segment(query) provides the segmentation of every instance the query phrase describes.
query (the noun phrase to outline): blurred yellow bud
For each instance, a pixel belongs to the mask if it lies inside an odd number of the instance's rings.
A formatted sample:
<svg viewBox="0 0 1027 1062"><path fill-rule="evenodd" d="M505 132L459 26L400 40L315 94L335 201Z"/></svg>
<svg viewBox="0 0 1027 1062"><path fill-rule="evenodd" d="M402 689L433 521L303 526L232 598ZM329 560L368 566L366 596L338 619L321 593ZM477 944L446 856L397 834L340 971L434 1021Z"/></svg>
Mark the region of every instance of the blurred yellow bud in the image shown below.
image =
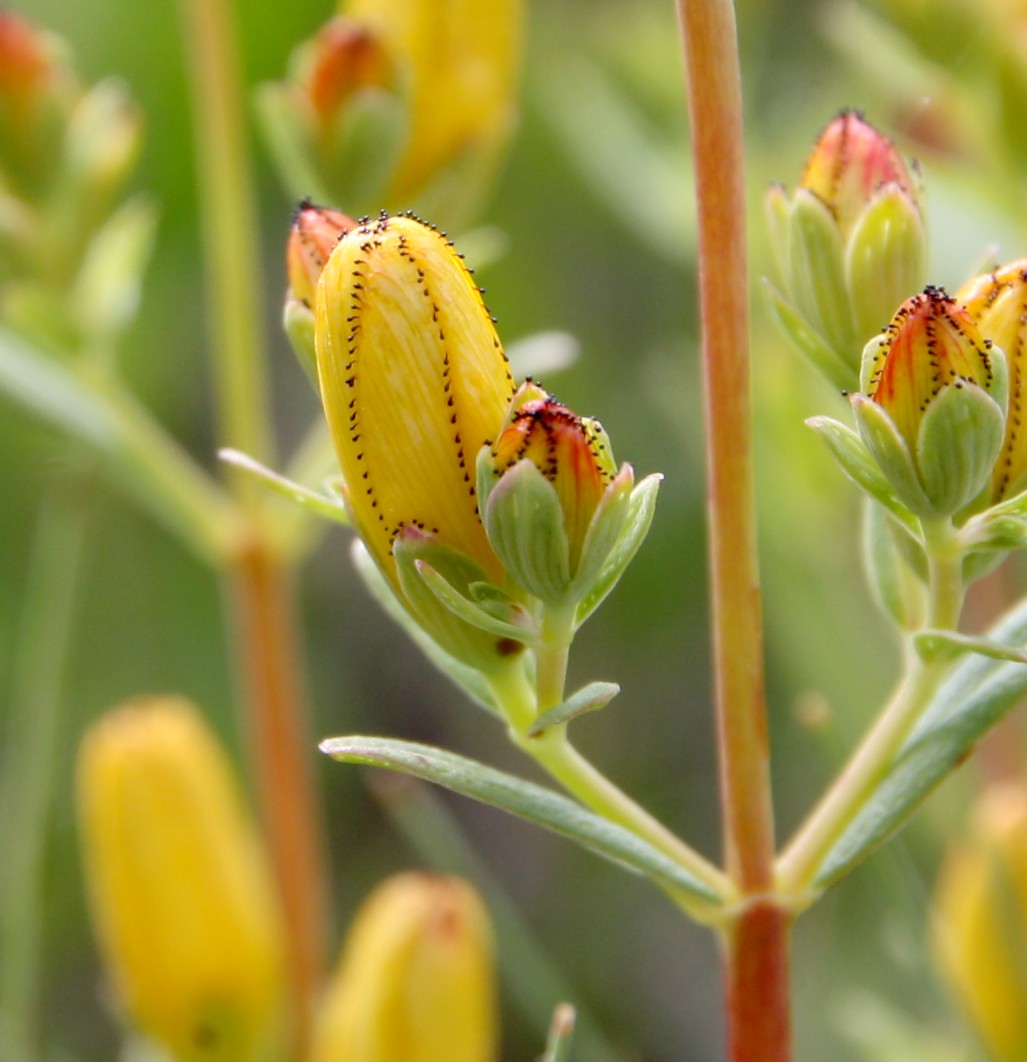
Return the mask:
<svg viewBox="0 0 1027 1062"><path fill-rule="evenodd" d="M342 12L374 32L393 56L409 96L409 135L387 196L390 202L408 202L422 187L465 154L495 155L505 142L513 126L521 44L522 0L349 0L342 5Z"/></svg>
<svg viewBox="0 0 1027 1062"><path fill-rule="evenodd" d="M1020 1062L1027 1057L1027 791L1021 783L1008 783L987 793L976 810L972 834L948 853L935 893L932 924L934 949L941 974L978 1029L996 1062Z"/></svg>
<svg viewBox="0 0 1027 1062"><path fill-rule="evenodd" d="M992 475L991 501L997 502L1024 489L1027 479L1027 433L1024 422L1027 415L1027 270L1027 259L1020 259L989 273L972 279L956 293L956 298L963 303L983 336L1005 352L1009 379L1009 404L1003 448Z"/></svg>
<svg viewBox="0 0 1027 1062"><path fill-rule="evenodd" d="M333 251L320 277L315 308L317 359L322 399L356 526L373 557L395 587L399 585L391 549L402 528L422 530L471 558L496 583L502 582L502 569L488 542L477 509L474 475L477 452L500 431L513 390L512 378L491 319L470 274L445 237L411 216L382 217L346 232Z"/></svg>
<svg viewBox="0 0 1027 1062"><path fill-rule="evenodd" d="M88 731L79 750L78 803L85 870L96 932L115 996L128 1021L166 1048L178 1062L267 1062L278 1057L282 1017L282 932L267 866L228 759L194 707L182 699L167 697L134 701L107 714Z"/></svg>
<svg viewBox="0 0 1027 1062"><path fill-rule="evenodd" d="M497 1056L497 1021L491 935L487 914L477 894L462 880L415 872L396 875L378 887L358 912L347 937L339 968L329 989L315 1033L312 1062L492 1062Z"/></svg>

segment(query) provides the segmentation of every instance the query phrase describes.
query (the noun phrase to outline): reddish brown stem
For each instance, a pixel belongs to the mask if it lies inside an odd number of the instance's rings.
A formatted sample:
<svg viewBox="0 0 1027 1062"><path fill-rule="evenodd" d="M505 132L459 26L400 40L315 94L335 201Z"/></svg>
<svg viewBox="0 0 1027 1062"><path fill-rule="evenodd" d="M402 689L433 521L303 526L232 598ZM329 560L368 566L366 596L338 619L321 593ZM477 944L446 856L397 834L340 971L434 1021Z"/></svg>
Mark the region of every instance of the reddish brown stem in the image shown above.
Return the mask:
<svg viewBox="0 0 1027 1062"><path fill-rule="evenodd" d="M736 921L727 940L727 959L728 1057L734 1062L771 1062L790 1058L789 995L789 957L790 915L767 899L750 902Z"/></svg>
<svg viewBox="0 0 1027 1062"><path fill-rule="evenodd" d="M774 879L774 837L763 670L762 627L755 524L749 371L749 303L741 86L734 13L730 0L677 0L686 61L698 214L703 380L706 417L710 576L718 752L726 869L743 897L760 897L772 892ZM743 904L737 924L730 929L727 966L729 1040L733 1062L785 1062L789 1059L788 924L774 906L758 901Z"/></svg>
<svg viewBox="0 0 1027 1062"><path fill-rule="evenodd" d="M250 740L263 817L286 924L289 971L293 1006L293 1059L306 1058L312 1006L322 983L325 959L324 943L328 937L328 905L325 893L324 856L318 839L322 836L313 783L314 744L307 732L296 643L293 598L287 573L262 543L256 542L240 554L235 571L236 620L245 709L248 713L244 728Z"/></svg>

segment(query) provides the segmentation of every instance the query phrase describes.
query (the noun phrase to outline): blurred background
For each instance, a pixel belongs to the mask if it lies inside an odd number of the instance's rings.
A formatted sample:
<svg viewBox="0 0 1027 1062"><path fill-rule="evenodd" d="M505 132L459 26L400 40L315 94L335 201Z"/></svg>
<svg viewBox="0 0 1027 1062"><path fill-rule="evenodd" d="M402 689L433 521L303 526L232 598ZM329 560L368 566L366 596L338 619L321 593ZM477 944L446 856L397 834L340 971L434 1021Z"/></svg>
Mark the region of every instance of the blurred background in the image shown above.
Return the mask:
<svg viewBox="0 0 1027 1062"><path fill-rule="evenodd" d="M666 475L652 534L615 594L577 639L569 681L616 680L624 692L606 711L576 723L577 742L610 775L703 852L718 857L719 833L709 680L694 238L687 120L673 5L667 0L565 0L530 5L519 125L482 217L501 253L477 274L507 344L549 329L567 332L581 344L577 363L541 379L565 404L604 421L619 459ZM760 198L771 179L794 185L816 132L842 107L856 107L924 164L935 281L955 287L996 243L1002 260L1024 253L1025 210L993 180L1023 173L977 151L969 123L946 109L945 92L980 83L973 34L933 51L916 3L849 4L806 0L742 0L739 17L747 105L758 472L771 722L780 835L788 836L885 697L898 667L894 640L862 584L857 500L802 419L817 412L844 414L843 402L785 345L763 314L757 278L772 272ZM176 691L195 699L240 758L222 594L209 571L99 474L89 480L88 526L69 657L60 672L62 714L58 788L46 858L46 1028L56 1058L111 1059L117 1039L86 918L70 783L77 736L101 711L137 693ZM626 1060L705 1062L723 1057L719 959L712 935L689 924L649 885L500 813L443 797L485 866L502 884L563 973L569 997ZM334 947L352 910L378 878L420 861L384 812L367 773L322 758L312 740L343 733L375 733L440 744L515 772L532 773L495 724L440 679L366 594L350 567L347 532L332 528L301 572L302 621L312 706L311 745L331 848L335 924L325 929ZM159 209L158 239L138 319L124 347L125 374L147 405L200 462L213 469L218 445L206 358L206 304L182 36L176 5L112 0L32 0L24 12L68 41L86 82L114 74L128 82L145 115L144 143L132 188L147 190ZM957 821L983 766L974 761L938 793L903 836L839 886L797 928L794 976L798 1058L846 1061L880 1058L911 1029L974 1049L972 1036L944 996L924 945L926 912L940 851L938 824ZM0 404L0 696L5 696L22 616L26 570L41 492L68 479L64 441L6 404ZM254 134L259 193L266 328L274 349L275 434L286 452L319 414L318 402L281 333L285 241L293 206ZM325 0L242 0L237 6L248 85L282 77L291 49L332 13ZM504 1060L528 1060L540 1051L544 1031L504 1000ZM992 593L1012 599L1019 575L1008 570ZM934 5L955 20L960 4Z"/></svg>

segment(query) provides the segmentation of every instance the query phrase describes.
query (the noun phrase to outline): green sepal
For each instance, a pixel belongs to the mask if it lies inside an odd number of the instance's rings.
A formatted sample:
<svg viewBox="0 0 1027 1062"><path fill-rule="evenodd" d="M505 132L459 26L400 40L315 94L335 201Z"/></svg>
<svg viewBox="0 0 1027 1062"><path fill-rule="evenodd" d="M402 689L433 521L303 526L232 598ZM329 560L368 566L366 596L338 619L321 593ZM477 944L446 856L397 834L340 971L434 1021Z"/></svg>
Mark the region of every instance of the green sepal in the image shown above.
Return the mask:
<svg viewBox="0 0 1027 1062"><path fill-rule="evenodd" d="M73 312L77 323L92 344L112 346L134 319L138 309L144 272L151 256L156 238L157 214L153 203L144 196L135 196L120 206L91 239L72 291Z"/></svg>
<svg viewBox="0 0 1027 1062"><path fill-rule="evenodd" d="M457 793L502 809L568 838L628 870L640 873L711 917L724 905L723 897L663 853L624 828L585 809L575 801L533 783L447 751L425 745L392 739L358 736L330 738L320 744L321 750L338 761L388 768L437 784Z"/></svg>
<svg viewBox="0 0 1027 1062"><path fill-rule="evenodd" d="M346 526L351 526L350 516L340 493L323 493L312 490L270 469L249 455L230 448L224 448L218 451L219 459L241 470L258 481L264 486L313 514Z"/></svg>
<svg viewBox="0 0 1027 1062"><path fill-rule="evenodd" d="M620 686L615 683L595 681L581 688L560 704L539 716L527 732L529 737L537 736L553 726L562 725L582 715L602 709L620 693Z"/></svg>
<svg viewBox="0 0 1027 1062"><path fill-rule="evenodd" d="M919 528L917 520L899 498L891 484L875 461L860 435L832 418L822 415L809 418L806 422L825 442L842 471L864 492L884 506L893 517L912 534L918 534Z"/></svg>
<svg viewBox="0 0 1027 1062"><path fill-rule="evenodd" d="M968 757L979 738L1027 693L1027 668L1020 663L997 660L975 652L955 664L879 783L826 854L816 872L815 885L821 890L831 886L901 828L930 792ZM989 631L985 640L999 646L1019 646L1027 642L1027 602L1021 602Z"/></svg>
<svg viewBox="0 0 1027 1062"><path fill-rule="evenodd" d="M946 385L932 398L920 424L917 440L917 459L923 491L937 515L953 515L978 496L987 482L1002 446L1005 427L1002 407L986 392L974 384L959 381Z"/></svg>
<svg viewBox="0 0 1027 1062"><path fill-rule="evenodd" d="M350 96L341 110L329 141L319 162L324 181L335 197L329 201L349 204L358 213L372 209L372 204L380 202L408 140L410 127L408 101L386 89L371 86L363 89Z"/></svg>
<svg viewBox="0 0 1027 1062"><path fill-rule="evenodd" d="M832 386L842 391L852 390L856 385L856 374L852 364L846 361L831 347L824 340L796 309L768 281L764 280L764 289L767 295L767 305L772 316L785 336L826 378Z"/></svg>
<svg viewBox="0 0 1027 1062"><path fill-rule="evenodd" d="M297 201L307 197L318 203L337 202L333 198L312 155L310 145L310 132L298 113L294 85L274 82L258 85L253 93L257 123L262 133L266 147L291 198Z"/></svg>
<svg viewBox="0 0 1027 1062"><path fill-rule="evenodd" d="M849 238L845 259L845 273L857 336L866 337L883 330L892 318L897 307L913 292L921 290L924 284L926 239L922 220L918 208L904 189L893 185L882 190L862 211Z"/></svg>
<svg viewBox="0 0 1027 1062"><path fill-rule="evenodd" d="M534 643L538 636L537 624L524 607L511 600L492 584L478 583L468 585L468 592L479 597L483 604L469 598L457 590L449 580L424 559L418 559L413 562L417 573L440 602L460 619L481 630L496 637ZM495 597L488 591L495 591Z"/></svg>
<svg viewBox="0 0 1027 1062"><path fill-rule="evenodd" d="M764 212L769 235L769 240L778 270L779 275L783 278L788 278L788 250L791 207L790 199L783 186L778 183L773 183L768 188L764 198Z"/></svg>
<svg viewBox="0 0 1027 1062"><path fill-rule="evenodd" d="M990 659L1027 664L1027 652L983 638L962 634L948 630L938 630L924 629L913 635L912 644L919 657L927 663L939 659L952 659L968 653L973 653Z"/></svg>
<svg viewBox="0 0 1027 1062"><path fill-rule="evenodd" d="M411 640L437 669L447 677L473 701L497 718L503 718L495 702L491 689L479 670L462 662L447 652L428 634L395 592L361 541L354 538L352 552L354 567L368 590L385 611L404 631Z"/></svg>
<svg viewBox="0 0 1027 1062"><path fill-rule="evenodd" d="M854 328L845 276L844 249L836 220L828 207L813 193L801 188L794 195L790 224L788 288L791 297L802 316L813 325L828 344L846 361L856 368L860 347L860 338Z"/></svg>
<svg viewBox="0 0 1027 1062"><path fill-rule="evenodd" d="M897 526L888 511L868 497L865 501L863 529L863 556L872 593L882 611L894 621L900 630L911 631L923 625L926 607L926 586L908 560L909 546L918 546L910 541L907 532Z"/></svg>
<svg viewBox="0 0 1027 1062"><path fill-rule="evenodd" d="M315 320L313 311L307 303L300 299L287 299L283 311L283 328L295 356L316 393L320 394L315 345Z"/></svg>
<svg viewBox="0 0 1027 1062"><path fill-rule="evenodd" d="M574 579L567 597L572 601L576 602L585 596L603 569L603 565L618 541L630 514L632 492L634 488L634 473L630 465L625 464L609 484L598 505L586 533Z"/></svg>
<svg viewBox="0 0 1027 1062"><path fill-rule="evenodd" d="M855 416L860 437L901 503L908 509L919 516L935 516L939 514L922 487L912 457L905 441L885 409L864 394L854 393L849 397Z"/></svg>
<svg viewBox="0 0 1027 1062"><path fill-rule="evenodd" d="M393 541L393 555L400 589L415 617L445 651L467 665L491 673L505 666L523 650L524 631L517 638L505 633L498 635L457 615L446 601L441 600L438 585L432 585L431 575L426 580L420 561L449 584L456 595L463 596L471 584L487 582L485 574L475 562L465 554L441 543L432 534L404 526ZM486 613L477 611L473 614L489 625L496 621Z"/></svg>
<svg viewBox="0 0 1027 1062"><path fill-rule="evenodd" d="M526 591L544 602L556 604L565 601L571 584L570 549L564 524L564 515L555 489L533 462L522 458L496 480L491 470L482 472L480 456L478 474L480 507L483 523L493 549L514 581Z"/></svg>
<svg viewBox="0 0 1027 1062"><path fill-rule="evenodd" d="M619 538L607 555L603 567L577 606L574 621L575 630L581 626L614 588L643 542L650 528L654 514L657 494L664 477L659 473L653 473L643 479L632 491L629 498L627 511Z"/></svg>

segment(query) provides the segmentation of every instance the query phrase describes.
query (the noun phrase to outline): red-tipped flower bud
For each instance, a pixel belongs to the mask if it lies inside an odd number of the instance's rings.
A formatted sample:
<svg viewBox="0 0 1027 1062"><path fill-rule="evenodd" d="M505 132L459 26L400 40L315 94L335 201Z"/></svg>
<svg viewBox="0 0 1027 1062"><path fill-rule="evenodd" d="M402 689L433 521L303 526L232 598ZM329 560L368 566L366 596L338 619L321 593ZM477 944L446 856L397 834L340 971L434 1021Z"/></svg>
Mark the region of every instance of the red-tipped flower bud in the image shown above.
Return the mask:
<svg viewBox="0 0 1027 1062"><path fill-rule="evenodd" d="M903 299L923 285L926 241L914 176L890 141L853 111L845 111L823 130L806 164L801 184L790 198L779 186L771 189L767 202L771 231L785 285L784 295L771 290L772 309L787 334L833 383L846 390L855 387L861 350L868 337L880 330Z"/></svg>
<svg viewBox="0 0 1027 1062"><path fill-rule="evenodd" d="M902 304L885 332L865 347L862 374L862 393L851 396L862 438L905 504L921 516L953 515L977 496L989 479L1002 443L1006 397L1005 355L981 336L968 310L939 288L930 287Z"/></svg>

